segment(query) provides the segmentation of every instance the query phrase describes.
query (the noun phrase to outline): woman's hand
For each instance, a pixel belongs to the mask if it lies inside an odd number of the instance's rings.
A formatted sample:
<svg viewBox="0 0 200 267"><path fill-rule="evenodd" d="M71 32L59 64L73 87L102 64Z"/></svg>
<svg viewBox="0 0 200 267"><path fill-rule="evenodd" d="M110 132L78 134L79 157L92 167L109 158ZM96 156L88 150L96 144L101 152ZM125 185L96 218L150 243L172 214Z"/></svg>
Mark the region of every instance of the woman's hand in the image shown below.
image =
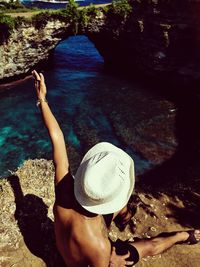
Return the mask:
<svg viewBox="0 0 200 267"><path fill-rule="evenodd" d="M117 255L116 252L115 247L112 248L112 254L111 252L109 267L120 267L131 266L135 263L132 261L126 261L126 259L130 256L130 252L126 253L128 254L122 255Z"/></svg>
<svg viewBox="0 0 200 267"><path fill-rule="evenodd" d="M39 73L39 74L34 70L32 73L33 76L35 80L35 85L37 96L39 100L45 100L47 91L46 88L44 77L42 73Z"/></svg>

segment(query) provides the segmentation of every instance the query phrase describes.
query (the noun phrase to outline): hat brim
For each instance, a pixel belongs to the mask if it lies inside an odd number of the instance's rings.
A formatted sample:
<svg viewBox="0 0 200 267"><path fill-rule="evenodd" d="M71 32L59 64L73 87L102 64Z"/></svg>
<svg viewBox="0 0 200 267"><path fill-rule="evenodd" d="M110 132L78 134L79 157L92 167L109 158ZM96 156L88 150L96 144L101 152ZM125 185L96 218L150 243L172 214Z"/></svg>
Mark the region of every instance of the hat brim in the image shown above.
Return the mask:
<svg viewBox="0 0 200 267"><path fill-rule="evenodd" d="M127 203L133 191L135 182L134 171L134 163L131 157L125 152L121 149L107 142L101 142L94 146L87 152L83 158L79 168L75 176L74 191L75 196L80 205L87 210L93 213L98 214L108 214L116 212L122 209ZM128 169L129 167L129 177L119 193L114 199L109 202L108 202L101 204L88 204L88 202L80 192L81 192L81 183L80 179L81 179L80 171L81 167L84 163L95 155L102 152L111 152L117 154L122 160L126 162L127 166Z"/></svg>

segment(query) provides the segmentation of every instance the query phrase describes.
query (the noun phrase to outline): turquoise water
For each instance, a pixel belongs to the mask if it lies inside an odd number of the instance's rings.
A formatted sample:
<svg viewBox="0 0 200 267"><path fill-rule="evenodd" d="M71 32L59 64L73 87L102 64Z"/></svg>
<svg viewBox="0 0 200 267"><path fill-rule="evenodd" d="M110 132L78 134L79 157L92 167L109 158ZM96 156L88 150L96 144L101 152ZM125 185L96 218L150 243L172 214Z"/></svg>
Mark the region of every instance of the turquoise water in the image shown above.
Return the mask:
<svg viewBox="0 0 200 267"><path fill-rule="evenodd" d="M137 170L139 171L149 166L148 162L137 155L127 145L125 148L121 141L117 136L113 127L106 113L105 108L102 103L107 102L108 105L113 106L112 99L102 99L102 92L115 90L115 92L124 88L134 89L138 93L136 85L127 82L122 79L108 75L103 72L103 60L91 42L84 36L76 36L68 39L59 44L56 49L48 69L44 73L46 80L48 91L47 99L62 128L67 142L78 153L83 153L92 144L99 141L109 141L126 149L134 158L137 163ZM16 86L9 90L0 93L0 164L0 170L1 176L5 176L9 174L9 170L13 171L27 159L42 158L51 159L51 146L49 141L47 132L43 124L40 113L36 105L36 97L33 85L33 81L30 80L22 84Z"/></svg>

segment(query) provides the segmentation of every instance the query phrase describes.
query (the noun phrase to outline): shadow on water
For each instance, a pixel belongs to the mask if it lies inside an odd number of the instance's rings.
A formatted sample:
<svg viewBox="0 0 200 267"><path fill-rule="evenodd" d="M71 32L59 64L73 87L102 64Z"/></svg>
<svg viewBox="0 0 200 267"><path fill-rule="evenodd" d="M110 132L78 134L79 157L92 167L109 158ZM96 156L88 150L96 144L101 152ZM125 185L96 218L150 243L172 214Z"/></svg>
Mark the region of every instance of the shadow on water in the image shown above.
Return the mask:
<svg viewBox="0 0 200 267"><path fill-rule="evenodd" d="M56 248L53 223L47 216L48 208L41 198L33 194L23 194L19 180L18 176L9 176L8 180L11 186L15 197L16 209L15 214L15 218L17 222L25 243L30 252L44 261L47 267L66 267L63 261Z"/></svg>

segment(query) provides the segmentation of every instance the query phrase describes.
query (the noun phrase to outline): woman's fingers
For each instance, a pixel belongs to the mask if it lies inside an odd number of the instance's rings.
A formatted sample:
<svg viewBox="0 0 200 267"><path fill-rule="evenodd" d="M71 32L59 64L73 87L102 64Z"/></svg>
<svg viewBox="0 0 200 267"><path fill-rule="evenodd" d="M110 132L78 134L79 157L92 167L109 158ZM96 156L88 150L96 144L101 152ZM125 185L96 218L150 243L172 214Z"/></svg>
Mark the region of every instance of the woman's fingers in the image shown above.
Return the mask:
<svg viewBox="0 0 200 267"><path fill-rule="evenodd" d="M37 71L33 70L32 73L32 74L36 81L43 82L44 82L44 77L42 73L39 73L38 75Z"/></svg>
<svg viewBox="0 0 200 267"><path fill-rule="evenodd" d="M33 69L32 74L36 81L40 81L41 79L38 73L34 70Z"/></svg>
<svg viewBox="0 0 200 267"><path fill-rule="evenodd" d="M44 82L44 77L42 73L39 73L40 81L43 82Z"/></svg>
<svg viewBox="0 0 200 267"><path fill-rule="evenodd" d="M35 80L35 87L38 92L39 88L40 82L40 77L38 73L34 70L33 72L32 70L32 74Z"/></svg>
<svg viewBox="0 0 200 267"><path fill-rule="evenodd" d="M37 97L40 99L45 99L46 95L46 87L43 74L41 73L36 72L38 71L33 70L32 73L33 77L35 80L35 88L37 93Z"/></svg>
<svg viewBox="0 0 200 267"><path fill-rule="evenodd" d="M41 73L39 74L40 78L40 82L41 84L45 84L44 75Z"/></svg>

